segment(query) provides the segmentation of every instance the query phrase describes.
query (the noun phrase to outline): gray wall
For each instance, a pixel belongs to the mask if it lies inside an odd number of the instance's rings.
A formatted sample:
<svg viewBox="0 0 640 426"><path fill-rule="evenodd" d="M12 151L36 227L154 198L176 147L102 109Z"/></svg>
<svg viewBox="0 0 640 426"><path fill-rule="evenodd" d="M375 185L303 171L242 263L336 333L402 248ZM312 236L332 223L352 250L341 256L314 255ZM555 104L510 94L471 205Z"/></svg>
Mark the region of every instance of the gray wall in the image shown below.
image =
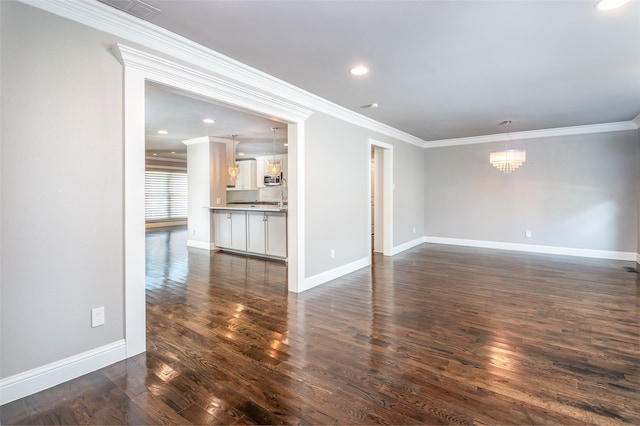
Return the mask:
<svg viewBox="0 0 640 426"><path fill-rule="evenodd" d="M504 142L427 149L424 154L426 174L425 199L425 235L429 236L602 250L634 252L638 249L638 131L617 132L510 141L509 146L527 149L527 162L512 174L503 174L489 165L489 152L504 147ZM527 230L532 232L533 238L524 238Z"/></svg>
<svg viewBox="0 0 640 426"><path fill-rule="evenodd" d="M369 138L393 145L394 157L394 180L396 187L394 194L394 247L423 235L424 213L424 188L423 149L406 143L401 143L390 138L322 114L314 113L305 124L306 225L306 277L312 276L367 257L368 253L370 233L368 226L368 218L370 214L370 195L368 191L370 166ZM331 249L335 249L335 259L330 258ZM411 232L415 224L416 233Z"/></svg>
<svg viewBox="0 0 640 426"><path fill-rule="evenodd" d="M5 377L105 345L123 338L123 295L122 66L106 49L106 39L100 33L11 1L1 1L1 71L1 248L1 324L0 377ZM90 324L90 309L105 305L106 325L91 329Z"/></svg>

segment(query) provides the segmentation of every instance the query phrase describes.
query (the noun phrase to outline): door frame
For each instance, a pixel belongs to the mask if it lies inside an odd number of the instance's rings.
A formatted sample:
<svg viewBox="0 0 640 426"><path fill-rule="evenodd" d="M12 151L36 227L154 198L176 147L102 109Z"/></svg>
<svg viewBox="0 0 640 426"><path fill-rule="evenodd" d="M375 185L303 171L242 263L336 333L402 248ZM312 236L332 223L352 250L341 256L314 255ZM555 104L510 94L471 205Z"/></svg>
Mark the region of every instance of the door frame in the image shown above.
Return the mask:
<svg viewBox="0 0 640 426"><path fill-rule="evenodd" d="M369 170L368 189L369 196L367 205L368 231L372 227L370 210L371 208L370 202L371 186L371 153L372 149L382 153L382 169L375 164L375 170L382 173L382 179L376 179L376 181L382 181L382 201L377 195L374 200L374 210L378 210L381 202L382 204L382 226L377 229L382 229L382 247L384 256L393 256L393 192L394 188L393 177L393 146L394 145L369 138L367 146L367 170ZM372 258L373 255L371 238L368 234L369 253Z"/></svg>
<svg viewBox="0 0 640 426"><path fill-rule="evenodd" d="M288 255L288 289L292 292L303 291L305 267L304 236L304 149L304 125L311 112L291 103L229 79L194 69L119 43L114 51L124 66L124 212L124 294L126 358L146 351L145 259L144 185L145 151L145 83L151 81L200 95L236 108L243 109L288 123L289 162Z"/></svg>

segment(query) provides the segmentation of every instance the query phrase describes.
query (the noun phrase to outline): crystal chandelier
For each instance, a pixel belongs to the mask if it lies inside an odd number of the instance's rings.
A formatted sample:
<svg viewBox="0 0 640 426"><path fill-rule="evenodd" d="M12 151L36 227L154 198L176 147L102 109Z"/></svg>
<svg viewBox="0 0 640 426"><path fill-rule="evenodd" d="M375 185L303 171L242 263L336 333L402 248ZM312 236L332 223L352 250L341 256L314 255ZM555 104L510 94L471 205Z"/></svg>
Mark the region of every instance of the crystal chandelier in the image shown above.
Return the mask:
<svg viewBox="0 0 640 426"><path fill-rule="evenodd" d="M275 135L277 128L278 127L274 127L272 128L271 128L273 132L273 153L274 151L273 159L269 161L268 170L271 176L275 177L279 175L282 169L281 163L280 161L276 159L276 152Z"/></svg>
<svg viewBox="0 0 640 426"><path fill-rule="evenodd" d="M504 173L511 173L522 165L526 160L526 150L508 149L500 151L495 151L490 153L490 163L499 170ZM506 124L507 128L511 124L511 120L506 120L499 124L505 126ZM508 129L507 131L507 140L508 138Z"/></svg>
<svg viewBox="0 0 640 426"><path fill-rule="evenodd" d="M232 135L233 147L233 161L229 167L228 166L228 171L229 175L233 177L237 177L239 174L240 170L238 165L235 160L236 153L236 149L235 140L236 135Z"/></svg>

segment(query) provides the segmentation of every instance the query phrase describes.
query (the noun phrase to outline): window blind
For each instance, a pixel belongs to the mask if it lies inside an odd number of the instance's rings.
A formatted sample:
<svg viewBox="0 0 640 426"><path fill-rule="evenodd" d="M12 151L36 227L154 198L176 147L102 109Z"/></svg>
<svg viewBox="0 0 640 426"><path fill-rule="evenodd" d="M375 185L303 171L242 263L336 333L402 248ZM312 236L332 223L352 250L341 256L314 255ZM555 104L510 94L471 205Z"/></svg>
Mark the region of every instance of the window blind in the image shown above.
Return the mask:
<svg viewBox="0 0 640 426"><path fill-rule="evenodd" d="M145 219L149 221L173 219L182 219L187 218L187 213L188 209L187 204L187 174L178 172L150 171L145 171Z"/></svg>

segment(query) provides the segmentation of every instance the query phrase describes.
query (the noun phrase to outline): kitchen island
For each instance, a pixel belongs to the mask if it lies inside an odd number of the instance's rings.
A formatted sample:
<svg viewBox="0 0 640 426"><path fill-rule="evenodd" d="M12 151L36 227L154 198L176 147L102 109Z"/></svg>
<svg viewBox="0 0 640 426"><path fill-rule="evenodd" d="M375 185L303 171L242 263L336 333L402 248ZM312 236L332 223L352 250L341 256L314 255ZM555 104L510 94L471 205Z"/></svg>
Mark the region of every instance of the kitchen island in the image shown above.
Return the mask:
<svg viewBox="0 0 640 426"><path fill-rule="evenodd" d="M216 248L227 251L280 260L287 261L287 207L281 207L277 204L238 204L223 206L211 206L214 234L214 244Z"/></svg>

